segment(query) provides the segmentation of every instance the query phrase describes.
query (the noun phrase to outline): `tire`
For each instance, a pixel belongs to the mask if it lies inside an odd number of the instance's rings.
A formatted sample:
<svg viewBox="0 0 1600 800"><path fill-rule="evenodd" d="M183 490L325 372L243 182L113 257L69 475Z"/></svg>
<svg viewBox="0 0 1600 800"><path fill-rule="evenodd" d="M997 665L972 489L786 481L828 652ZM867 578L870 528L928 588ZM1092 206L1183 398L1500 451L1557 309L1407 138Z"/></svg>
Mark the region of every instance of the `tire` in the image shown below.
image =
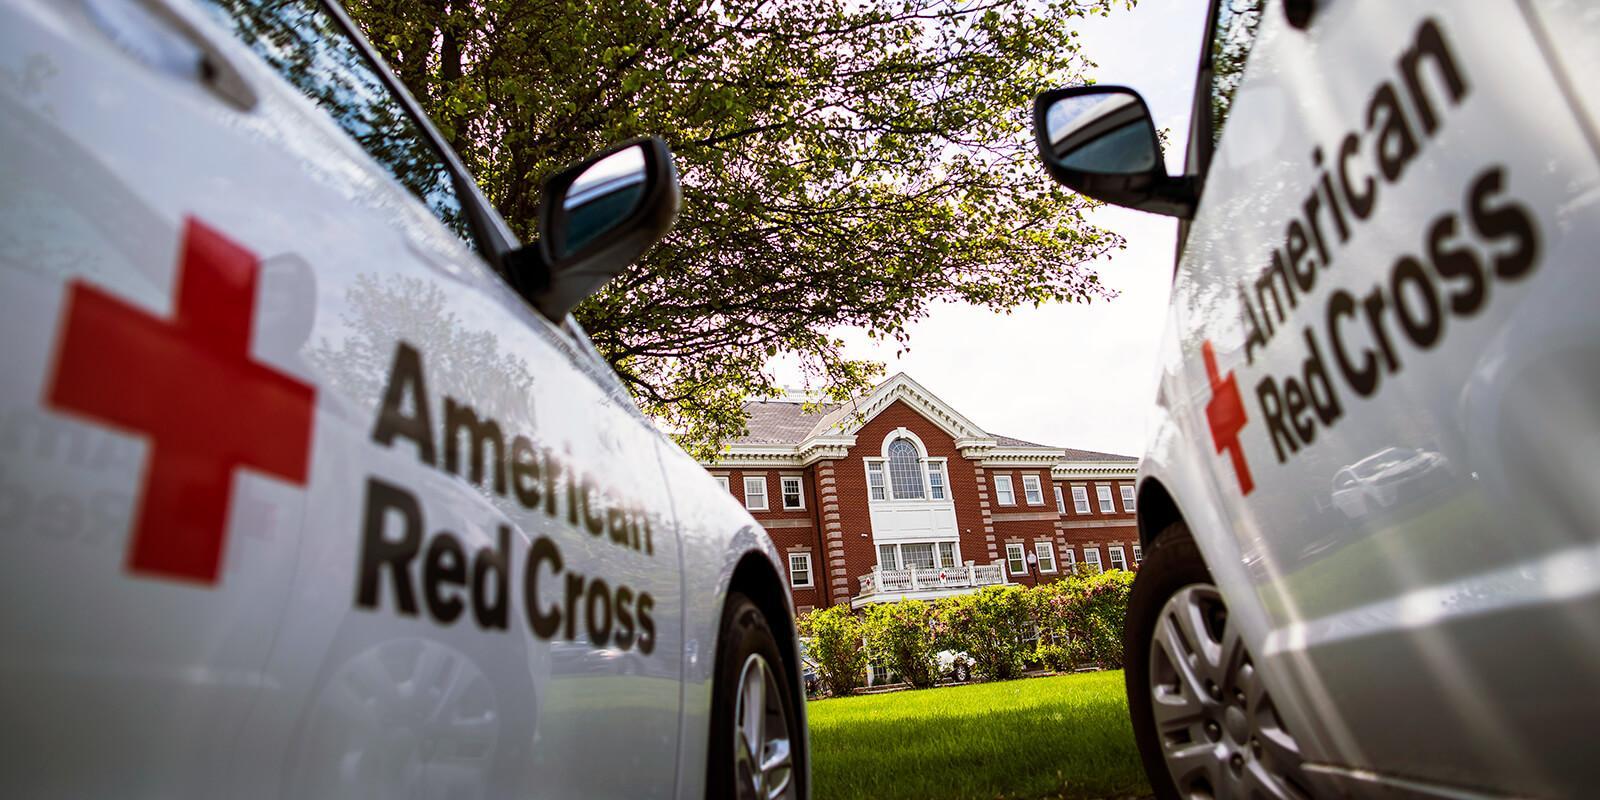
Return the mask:
<svg viewBox="0 0 1600 800"><path fill-rule="evenodd" d="M1312 797L1298 744L1281 723L1269 693L1236 629L1228 624L1227 606L1186 525L1177 521L1158 535L1139 571L1131 593L1124 631L1125 677L1131 721L1143 765L1157 798ZM1165 722L1156 719L1158 702Z"/></svg>
<svg viewBox="0 0 1600 800"><path fill-rule="evenodd" d="M748 798L797 800L805 796L804 741L796 701L779 646L763 613L749 598L739 592L730 592L724 610L718 642L708 761L707 798L744 800ZM760 720L744 711L760 706ZM768 763L768 769L755 770L757 763ZM751 745L752 737L763 740L758 747Z"/></svg>

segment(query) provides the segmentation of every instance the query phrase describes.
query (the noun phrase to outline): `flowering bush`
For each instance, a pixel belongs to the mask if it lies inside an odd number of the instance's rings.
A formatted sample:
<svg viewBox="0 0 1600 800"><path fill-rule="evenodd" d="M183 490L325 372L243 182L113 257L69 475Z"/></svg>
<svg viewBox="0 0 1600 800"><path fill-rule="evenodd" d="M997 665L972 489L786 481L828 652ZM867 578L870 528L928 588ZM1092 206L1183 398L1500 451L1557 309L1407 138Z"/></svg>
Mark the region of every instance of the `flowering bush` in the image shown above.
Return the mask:
<svg viewBox="0 0 1600 800"><path fill-rule="evenodd" d="M875 663L889 667L914 688L933 687L937 677L934 608L928 603L909 599L893 603L875 605L868 608L864 622L868 656Z"/></svg>
<svg viewBox="0 0 1600 800"><path fill-rule="evenodd" d="M807 649L809 656L816 662L818 676L831 695L847 695L861 685L866 663L866 653L863 641L863 627L861 619L852 613L848 605L839 605L810 612L801 616L798 621L800 636L808 638Z"/></svg>
<svg viewBox="0 0 1600 800"><path fill-rule="evenodd" d="M942 600L936 606L936 616L940 623L940 649L962 650L972 657L974 674L984 680L1001 680L1020 676L1029 650L1027 638L1031 624L1028 590L1020 586L992 586L968 595L960 595Z"/></svg>
<svg viewBox="0 0 1600 800"><path fill-rule="evenodd" d="M1097 665L1104 668L1120 668L1122 664L1122 630L1134 573L1119 569L1101 573L1075 573L1063 579L1033 590L1033 617L1040 633L1040 651L1037 657L1055 669L1064 668L1050 662L1069 663L1074 666Z"/></svg>

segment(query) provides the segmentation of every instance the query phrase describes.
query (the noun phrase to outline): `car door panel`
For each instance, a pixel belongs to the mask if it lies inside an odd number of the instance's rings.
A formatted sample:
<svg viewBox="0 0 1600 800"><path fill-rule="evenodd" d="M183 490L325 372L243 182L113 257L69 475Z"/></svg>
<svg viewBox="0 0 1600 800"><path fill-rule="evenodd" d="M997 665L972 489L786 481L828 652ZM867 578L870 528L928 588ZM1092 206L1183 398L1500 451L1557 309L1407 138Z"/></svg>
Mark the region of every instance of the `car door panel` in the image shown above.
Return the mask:
<svg viewBox="0 0 1600 800"><path fill-rule="evenodd" d="M1594 713L1589 703L1550 704L1544 686L1582 684L1592 668L1595 600L1594 572L1596 508L1580 467L1596 430L1595 328L1580 299L1600 289L1583 265L1595 247L1596 154L1518 5L1319 3L1313 26L1301 33L1269 12L1210 170L1174 289L1189 407L1175 416L1212 466L1207 494L1221 499L1231 536L1199 540L1225 584L1253 586L1251 648L1315 707L1302 725L1324 728L1343 764L1447 783L1542 791L1573 781L1586 768L1576 749L1528 747L1539 731ZM1244 411L1242 426L1220 412L1229 403ZM1536 663L1502 655L1540 652ZM1242 466L1225 452L1237 440Z"/></svg>

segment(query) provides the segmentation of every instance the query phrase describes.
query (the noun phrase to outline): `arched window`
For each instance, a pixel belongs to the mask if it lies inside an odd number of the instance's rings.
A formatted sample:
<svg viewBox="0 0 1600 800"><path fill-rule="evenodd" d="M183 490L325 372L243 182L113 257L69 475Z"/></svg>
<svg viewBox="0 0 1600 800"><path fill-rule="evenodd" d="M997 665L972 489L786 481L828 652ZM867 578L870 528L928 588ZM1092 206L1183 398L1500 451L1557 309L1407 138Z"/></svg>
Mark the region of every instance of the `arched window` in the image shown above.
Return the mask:
<svg viewBox="0 0 1600 800"><path fill-rule="evenodd" d="M893 498L899 500L925 498L922 470L919 451L909 439L899 438L890 444L888 450L888 468Z"/></svg>

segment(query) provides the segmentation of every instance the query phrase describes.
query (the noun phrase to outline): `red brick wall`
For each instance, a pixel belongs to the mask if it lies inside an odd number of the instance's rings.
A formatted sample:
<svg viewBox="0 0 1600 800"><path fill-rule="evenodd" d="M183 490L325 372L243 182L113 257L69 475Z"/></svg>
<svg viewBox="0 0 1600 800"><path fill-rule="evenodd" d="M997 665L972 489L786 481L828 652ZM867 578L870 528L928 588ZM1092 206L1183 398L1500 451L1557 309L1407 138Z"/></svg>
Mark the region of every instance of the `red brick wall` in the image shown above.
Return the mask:
<svg viewBox="0 0 1600 800"><path fill-rule="evenodd" d="M764 476L767 483L767 510L751 510L751 514L762 524L784 559L784 580L788 582L787 564L788 554L792 552L810 552L812 565L812 587L792 589L793 599L797 609L819 608L828 605L825 554L819 531L818 497L813 469L784 468L780 469L734 468L712 468L712 475L729 477L730 491L741 503L745 501L744 477ZM784 509L780 478L788 476L800 476L804 509Z"/></svg>
<svg viewBox="0 0 1600 800"><path fill-rule="evenodd" d="M1078 563L1083 563L1085 548L1097 548L1100 552L1101 566L1108 570L1111 566L1109 547L1121 545L1129 568L1134 567L1133 546L1139 542L1135 514L1123 510L1120 487L1124 485L1133 486L1132 480L1095 479L1056 481L1054 485L1061 486L1067 510L1060 531L1064 545L1072 549ZM1090 508L1089 514L1076 513L1071 491L1073 484L1086 487ZM1105 513L1100 510L1096 487L1104 485L1112 491L1113 513ZM1096 527L1072 527L1073 522L1089 523Z"/></svg>
<svg viewBox="0 0 1600 800"><path fill-rule="evenodd" d="M1006 544L1022 544L1025 558L1027 554L1035 551L1036 542L1051 542L1059 550L1056 525L1060 518L1054 503L1049 467L990 467L986 469L993 504L991 509L999 552L996 560L1005 560ZM1031 585L1037 582L1049 582L1062 574L1058 563L1055 573L1045 573L1036 568L1026 569L1020 574L1013 574L1007 565L1007 574L1013 582ZM995 479L999 476L1010 476L1016 503L1010 506L1000 504L998 493L995 489ZM1036 505L1029 505L1023 482L1024 475L1031 475L1039 479L1042 502Z"/></svg>

